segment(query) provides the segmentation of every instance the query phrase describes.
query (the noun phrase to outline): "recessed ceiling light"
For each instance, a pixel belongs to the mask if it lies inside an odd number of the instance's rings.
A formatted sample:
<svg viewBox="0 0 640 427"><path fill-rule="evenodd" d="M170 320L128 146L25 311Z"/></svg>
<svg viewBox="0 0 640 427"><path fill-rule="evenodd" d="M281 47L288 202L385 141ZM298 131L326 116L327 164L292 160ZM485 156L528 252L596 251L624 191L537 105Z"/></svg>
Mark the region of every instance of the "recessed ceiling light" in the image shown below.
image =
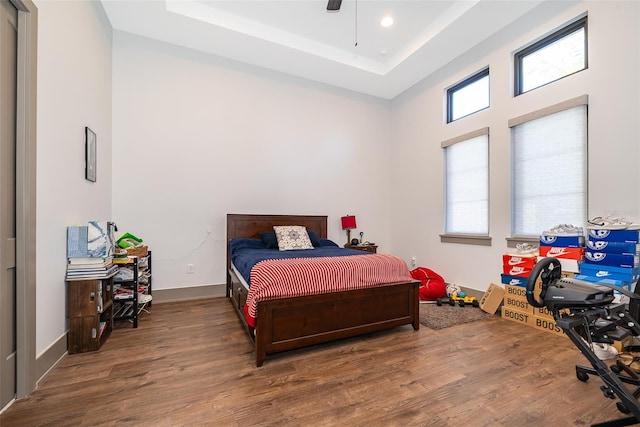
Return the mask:
<svg viewBox="0 0 640 427"><path fill-rule="evenodd" d="M393 19L390 15L385 15L380 22L380 25L383 27L388 27L392 25L393 25L394 20Z"/></svg>

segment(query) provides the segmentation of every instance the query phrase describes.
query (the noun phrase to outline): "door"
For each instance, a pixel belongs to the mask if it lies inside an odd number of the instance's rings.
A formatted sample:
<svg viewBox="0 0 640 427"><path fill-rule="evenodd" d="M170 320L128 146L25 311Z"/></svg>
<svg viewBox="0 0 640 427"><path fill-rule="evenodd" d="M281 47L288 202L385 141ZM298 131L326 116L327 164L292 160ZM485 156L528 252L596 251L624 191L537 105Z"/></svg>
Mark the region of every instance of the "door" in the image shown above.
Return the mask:
<svg viewBox="0 0 640 427"><path fill-rule="evenodd" d="M0 410L13 400L16 394L16 253L16 139L17 61L17 28L18 10L7 0L0 0Z"/></svg>

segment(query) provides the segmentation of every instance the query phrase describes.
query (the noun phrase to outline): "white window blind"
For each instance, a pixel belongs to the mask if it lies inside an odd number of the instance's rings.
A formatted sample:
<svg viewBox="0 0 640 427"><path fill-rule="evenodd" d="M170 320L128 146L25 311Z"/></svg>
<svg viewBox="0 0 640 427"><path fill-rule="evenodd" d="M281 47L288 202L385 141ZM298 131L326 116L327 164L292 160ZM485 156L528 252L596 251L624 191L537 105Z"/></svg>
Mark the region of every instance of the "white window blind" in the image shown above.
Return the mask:
<svg viewBox="0 0 640 427"><path fill-rule="evenodd" d="M509 122L512 129L512 235L517 236L535 236L557 224L583 225L587 218L587 105L579 105L557 112L544 111L531 114L532 120L516 119ZM576 103L580 103L585 97L569 101L555 109L561 109Z"/></svg>
<svg viewBox="0 0 640 427"><path fill-rule="evenodd" d="M454 142L450 141L443 143L445 164L445 233L488 235L489 170L488 141L488 129L483 129L480 135L473 136L462 140L458 139Z"/></svg>

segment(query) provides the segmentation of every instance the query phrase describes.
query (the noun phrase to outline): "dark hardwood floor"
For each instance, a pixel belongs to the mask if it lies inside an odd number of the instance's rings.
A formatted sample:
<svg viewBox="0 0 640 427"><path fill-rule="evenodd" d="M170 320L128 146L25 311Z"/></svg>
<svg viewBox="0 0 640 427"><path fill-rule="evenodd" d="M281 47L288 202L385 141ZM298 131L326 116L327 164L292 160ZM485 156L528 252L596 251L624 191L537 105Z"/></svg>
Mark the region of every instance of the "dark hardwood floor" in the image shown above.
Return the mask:
<svg viewBox="0 0 640 427"><path fill-rule="evenodd" d="M252 346L227 299L218 298L175 303L154 304L150 314L143 315L138 329L118 328L98 352L69 355L52 371L29 398L14 403L0 417L0 426L148 426L537 426L583 426L621 417L613 400L605 398L599 389L603 383L597 376L584 383L575 378L575 365L588 363L568 339L497 318L435 331L422 326L416 333L410 326L271 356L257 369Z"/></svg>

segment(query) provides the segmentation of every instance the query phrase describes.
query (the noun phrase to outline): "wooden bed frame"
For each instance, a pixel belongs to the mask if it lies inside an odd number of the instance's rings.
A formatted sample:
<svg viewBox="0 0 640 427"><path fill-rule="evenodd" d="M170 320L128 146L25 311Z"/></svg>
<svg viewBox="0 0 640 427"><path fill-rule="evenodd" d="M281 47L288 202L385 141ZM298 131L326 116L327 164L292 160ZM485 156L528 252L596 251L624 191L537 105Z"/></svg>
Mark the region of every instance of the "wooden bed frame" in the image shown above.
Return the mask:
<svg viewBox="0 0 640 427"><path fill-rule="evenodd" d="M267 354L275 353L387 329L411 323L415 331L419 329L419 281L397 283L371 288L307 296L261 301L257 305L256 330L248 325L243 308L246 302L247 290L240 282L231 267L230 255L227 246L227 296L231 300L242 323L255 344L256 352L256 366L262 366ZM309 230L316 231L321 238L327 238L327 216L227 214L227 239L240 238L259 238L260 231L273 231L273 225L303 225Z"/></svg>

